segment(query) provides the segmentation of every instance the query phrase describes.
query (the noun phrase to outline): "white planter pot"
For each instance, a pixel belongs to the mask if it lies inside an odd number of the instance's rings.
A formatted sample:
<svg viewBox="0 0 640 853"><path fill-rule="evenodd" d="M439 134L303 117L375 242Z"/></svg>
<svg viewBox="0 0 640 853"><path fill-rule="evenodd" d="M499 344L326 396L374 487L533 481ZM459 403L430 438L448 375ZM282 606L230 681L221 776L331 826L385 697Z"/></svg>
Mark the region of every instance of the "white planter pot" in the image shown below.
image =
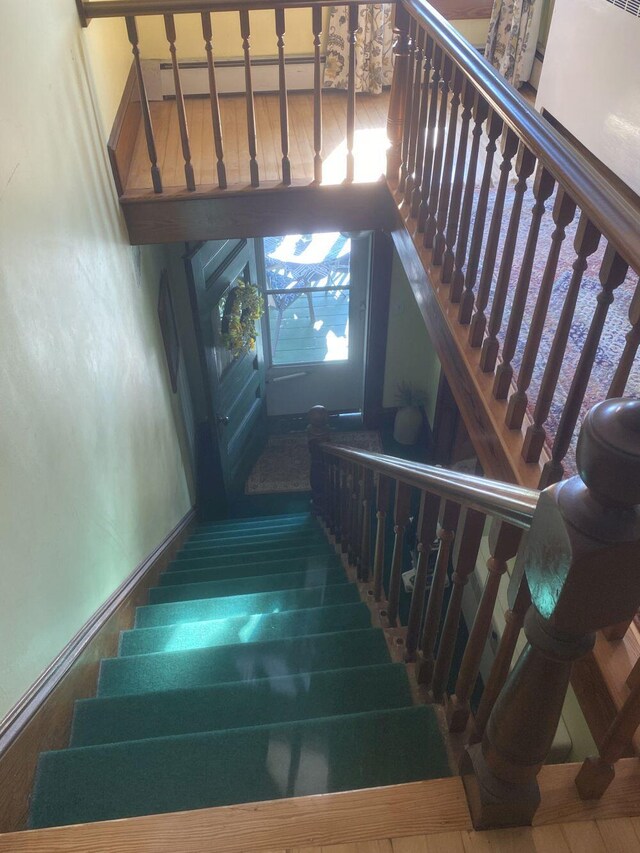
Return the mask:
<svg viewBox="0 0 640 853"><path fill-rule="evenodd" d="M395 417L393 437L399 443L405 445L412 445L416 443L418 439L422 425L422 413L420 408L415 406L399 408Z"/></svg>

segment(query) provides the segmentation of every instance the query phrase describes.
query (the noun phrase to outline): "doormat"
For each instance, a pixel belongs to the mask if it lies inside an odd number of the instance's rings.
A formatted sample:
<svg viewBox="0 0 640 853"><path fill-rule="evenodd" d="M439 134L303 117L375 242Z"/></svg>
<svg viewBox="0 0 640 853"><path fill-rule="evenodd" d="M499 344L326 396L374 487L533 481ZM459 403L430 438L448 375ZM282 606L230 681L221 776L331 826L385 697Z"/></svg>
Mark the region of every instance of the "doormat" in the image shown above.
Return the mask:
<svg viewBox="0 0 640 853"><path fill-rule="evenodd" d="M310 490L309 478L310 462L306 432L270 436L266 447L256 463L246 483L245 493L249 495L256 494L291 492L305 492ZM374 431L332 432L328 443L343 445L356 449L382 453L382 443L379 433Z"/></svg>

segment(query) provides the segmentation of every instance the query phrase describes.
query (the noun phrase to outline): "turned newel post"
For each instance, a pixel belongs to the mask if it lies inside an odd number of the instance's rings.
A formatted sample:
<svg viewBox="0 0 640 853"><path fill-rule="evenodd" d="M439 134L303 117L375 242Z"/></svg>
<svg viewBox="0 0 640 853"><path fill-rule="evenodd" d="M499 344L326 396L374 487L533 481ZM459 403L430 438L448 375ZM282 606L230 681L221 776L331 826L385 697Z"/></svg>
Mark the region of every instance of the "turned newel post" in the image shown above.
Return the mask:
<svg viewBox="0 0 640 853"><path fill-rule="evenodd" d="M328 414L326 409L320 405L316 405L309 410L308 415L307 437L310 456L310 484L312 495L312 504L313 512L324 517L326 511L325 496L325 486L326 482L323 457L321 445L329 440L330 435Z"/></svg>
<svg viewBox="0 0 640 853"><path fill-rule="evenodd" d="M398 181L402 155L402 143L406 94L409 76L410 51L409 30L409 15L400 1L395 7L393 54L394 62L392 82L389 102L387 122L387 135L389 143L387 154L387 161L386 178L391 181Z"/></svg>
<svg viewBox="0 0 640 853"><path fill-rule="evenodd" d="M617 399L600 402L586 417L578 440L577 455L579 475L542 491L527 539L518 557L515 573L524 568L532 603L525 618L525 632L528 643L500 693L487 723L482 743L468 747L460 766L476 829L530 824L540 800L536 777L551 747L569 682L572 663L592 648L595 631L630 618L640 605L640 573L637 562L640 551L640 400Z"/></svg>

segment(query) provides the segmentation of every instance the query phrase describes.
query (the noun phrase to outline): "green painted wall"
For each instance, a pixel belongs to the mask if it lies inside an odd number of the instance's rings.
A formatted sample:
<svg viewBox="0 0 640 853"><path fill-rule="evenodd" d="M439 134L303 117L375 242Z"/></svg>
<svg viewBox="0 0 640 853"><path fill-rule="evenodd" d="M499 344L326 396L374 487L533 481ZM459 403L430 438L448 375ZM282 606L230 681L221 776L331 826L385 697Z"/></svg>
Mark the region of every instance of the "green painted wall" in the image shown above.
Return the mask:
<svg viewBox="0 0 640 853"><path fill-rule="evenodd" d="M383 407L390 408L397 406L395 396L398 383L404 381L424 391L428 397L425 409L429 422L433 425L437 392L440 374L440 364L415 301L413 294L398 255L394 252L389 312L388 333L383 396Z"/></svg>
<svg viewBox="0 0 640 853"><path fill-rule="evenodd" d="M5 83L0 92L0 458L0 717L13 705L104 600L161 541L190 508L191 500L180 439L180 409L170 391L156 312L158 279L164 256L162 249L133 250L127 242L108 168L75 6L71 0L54 0L38 5L38 14L21 0L5 0L0 11L3 39L0 73Z"/></svg>

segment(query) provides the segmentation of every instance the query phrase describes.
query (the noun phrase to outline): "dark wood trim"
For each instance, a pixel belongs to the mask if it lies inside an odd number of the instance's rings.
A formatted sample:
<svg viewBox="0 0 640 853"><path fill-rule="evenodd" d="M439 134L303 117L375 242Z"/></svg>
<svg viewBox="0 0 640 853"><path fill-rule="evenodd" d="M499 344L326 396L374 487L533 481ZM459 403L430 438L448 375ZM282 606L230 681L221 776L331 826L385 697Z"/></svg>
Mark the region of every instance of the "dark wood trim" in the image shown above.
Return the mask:
<svg viewBox="0 0 640 853"><path fill-rule="evenodd" d="M398 212L396 226L391 234L399 256L459 411L464 421L485 476L532 488L536 488L540 473L540 466L532 463L527 465L522 460L516 442L521 433L507 430L502 418L488 407L497 405L491 394L478 383L485 382L487 375L473 369L473 365L465 359L456 335L458 329L457 316L452 320L453 328L444 313L437 294L438 271L429 267L427 260L428 251L424 250L424 258L420 255Z"/></svg>
<svg viewBox="0 0 640 853"><path fill-rule="evenodd" d="M375 231L373 239L371 275L367 331L363 404L363 424L369 428L378 428L383 409L383 394L388 328L388 323L393 257L393 242L389 234L382 231Z"/></svg>
<svg viewBox="0 0 640 853"><path fill-rule="evenodd" d="M433 459L435 463L449 468L453 462L453 456L460 417L459 411L445 373L441 370L437 393L432 436Z"/></svg>
<svg viewBox="0 0 640 853"><path fill-rule="evenodd" d="M242 188L219 191L155 195L150 192L147 196L134 199L123 197L121 203L132 244L149 244L165 242L202 241L232 238L276 236L286 233L308 233L325 230L357 231L382 229L390 230L395 220L394 204L385 181L375 183L316 187L312 185L284 187L280 184L262 184L260 189Z"/></svg>
<svg viewBox="0 0 640 853"><path fill-rule="evenodd" d="M100 659L117 654L119 631L132 627L136 607L145 602L148 589L156 584L157 580L189 533L196 516L192 508L158 546L120 585L82 627L3 720L0 726L0 833L22 830L26 827L30 797L38 756L41 751L64 748L68 743L75 700L95 695Z"/></svg>
<svg viewBox="0 0 640 853"><path fill-rule="evenodd" d="M141 110L134 64L132 63L110 135L107 144L108 155L113 174L118 196L122 196L125 190L130 167L141 120Z"/></svg>

